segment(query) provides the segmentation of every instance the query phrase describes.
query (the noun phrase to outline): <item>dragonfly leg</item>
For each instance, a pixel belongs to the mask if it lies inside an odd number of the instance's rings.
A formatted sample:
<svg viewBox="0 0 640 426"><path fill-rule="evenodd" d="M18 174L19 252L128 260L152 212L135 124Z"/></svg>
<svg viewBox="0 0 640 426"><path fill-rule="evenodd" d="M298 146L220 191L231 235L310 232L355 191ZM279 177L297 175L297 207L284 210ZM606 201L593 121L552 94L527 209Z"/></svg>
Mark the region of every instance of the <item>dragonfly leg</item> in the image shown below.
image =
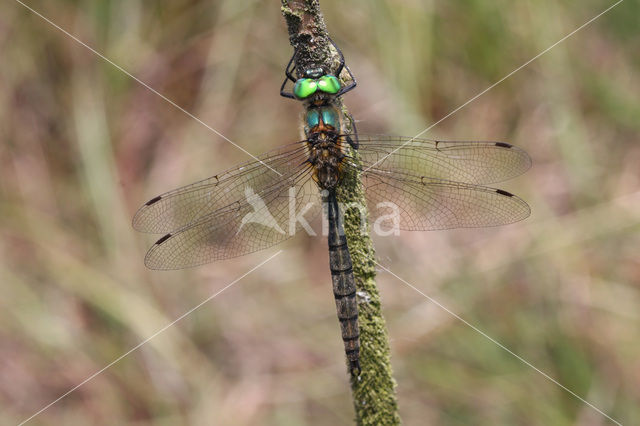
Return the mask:
<svg viewBox="0 0 640 426"><path fill-rule="evenodd" d="M285 70L285 78L281 86L280 91L280 95L288 98L295 99L294 93L285 91L285 86L289 80L295 83L296 81L295 77L292 74L296 67L294 63L295 55L295 51L291 57L289 61Z"/></svg>
<svg viewBox="0 0 640 426"><path fill-rule="evenodd" d="M351 82L347 85L341 88L336 95L341 96L355 88L357 84L355 77L350 70L348 66L344 65L351 79Z"/></svg>
<svg viewBox="0 0 640 426"><path fill-rule="evenodd" d="M351 82L347 85L343 87L337 92L336 96L340 96L346 93L356 87L357 83L355 77L352 73L347 65L346 65L343 53L333 40L329 36L329 40L333 46L336 50L339 56L339 65L336 71L335 75L339 78L343 68L346 69L349 75Z"/></svg>
<svg viewBox="0 0 640 426"><path fill-rule="evenodd" d="M294 52L291 57L287 66L285 70L285 74L287 78L288 79L295 83L296 82L296 78L292 74L296 67L294 63L295 57L295 52Z"/></svg>
<svg viewBox="0 0 640 426"><path fill-rule="evenodd" d="M350 113L345 114L349 120L351 124L351 133L346 135L346 139L349 144L352 148L357 150L359 146L358 136L355 119L353 117Z"/></svg>
<svg viewBox="0 0 640 426"><path fill-rule="evenodd" d="M339 65L335 73L336 77L339 77L342 71L345 66L345 60L342 52L340 49L333 40L329 37L328 38L330 42L336 50L339 56Z"/></svg>

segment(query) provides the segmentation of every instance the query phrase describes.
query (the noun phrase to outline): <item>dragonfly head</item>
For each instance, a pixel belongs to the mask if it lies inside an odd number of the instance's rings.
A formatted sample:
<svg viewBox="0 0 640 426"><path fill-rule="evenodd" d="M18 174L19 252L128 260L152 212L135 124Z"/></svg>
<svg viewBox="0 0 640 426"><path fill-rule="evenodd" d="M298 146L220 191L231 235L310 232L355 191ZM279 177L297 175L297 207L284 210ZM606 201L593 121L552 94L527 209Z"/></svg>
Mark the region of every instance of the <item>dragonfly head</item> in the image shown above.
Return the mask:
<svg viewBox="0 0 640 426"><path fill-rule="evenodd" d="M313 104L325 103L340 91L341 87L341 83L337 77L331 74L326 74L323 68L315 68L305 71L303 78L298 79L294 85L293 93L297 100L310 100Z"/></svg>
<svg viewBox="0 0 640 426"><path fill-rule="evenodd" d="M319 79L321 76L325 75L325 69L321 67L316 67L318 68L313 68L305 70L303 74L305 78L315 79Z"/></svg>

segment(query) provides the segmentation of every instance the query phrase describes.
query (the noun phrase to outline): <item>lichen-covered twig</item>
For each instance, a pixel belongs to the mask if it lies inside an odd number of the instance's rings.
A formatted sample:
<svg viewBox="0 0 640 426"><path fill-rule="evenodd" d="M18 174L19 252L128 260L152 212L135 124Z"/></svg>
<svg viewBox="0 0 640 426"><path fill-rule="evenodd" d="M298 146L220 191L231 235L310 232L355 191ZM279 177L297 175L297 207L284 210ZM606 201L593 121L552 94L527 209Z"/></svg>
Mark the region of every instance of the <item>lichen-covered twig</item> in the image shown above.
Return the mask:
<svg viewBox="0 0 640 426"><path fill-rule="evenodd" d="M362 232L361 212L354 208L345 212L345 231L353 265L357 288L361 348L360 353L361 373L350 378L357 425L400 425L395 389L395 382L392 376L389 342L385 321L382 313L380 296L375 281L375 255L372 242L368 232ZM295 50L295 62L298 75L306 69L320 66L326 69L335 69L337 54L330 44L328 33L320 9L318 0L282 0L282 11L287 24L291 44ZM343 205L366 206L365 196L358 174L353 171L345 175L337 191L338 201ZM346 108L342 106L345 116L348 116ZM347 121L347 129L354 124ZM358 162L357 153L354 153L355 162ZM368 230L368 224L364 224L364 229Z"/></svg>

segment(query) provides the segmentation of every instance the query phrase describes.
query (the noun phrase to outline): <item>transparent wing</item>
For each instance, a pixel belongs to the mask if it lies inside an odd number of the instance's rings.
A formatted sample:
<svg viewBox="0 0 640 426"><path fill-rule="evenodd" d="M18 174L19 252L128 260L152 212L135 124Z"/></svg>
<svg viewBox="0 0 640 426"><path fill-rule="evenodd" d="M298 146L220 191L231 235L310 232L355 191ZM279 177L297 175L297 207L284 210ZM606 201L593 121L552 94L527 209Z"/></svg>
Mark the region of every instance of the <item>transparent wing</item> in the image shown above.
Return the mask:
<svg viewBox="0 0 640 426"><path fill-rule="evenodd" d="M306 147L301 141L266 153L257 158L261 161L252 161L242 164L210 178L170 191L152 199L139 209L133 219L133 227L139 231L153 233L164 233L173 231L197 220L204 215L223 208L245 198L245 187L251 187L255 193L270 187L278 182L289 179L301 170L301 165L307 158Z"/></svg>
<svg viewBox="0 0 640 426"><path fill-rule="evenodd" d="M359 153L365 168L373 165L377 170L396 172L417 176L427 176L434 178L473 184L487 184L503 181L521 174L531 167L531 159L525 151L507 143L486 141L441 141L394 136L378 135L358 135Z"/></svg>
<svg viewBox="0 0 640 426"><path fill-rule="evenodd" d="M239 256L263 249L279 243L289 238L304 228L301 221L295 219L300 214L310 223L322 209L317 188L311 177L311 166L305 165L300 167L298 174L279 179L269 186L255 192L247 186L242 199L220 209L201 216L195 221L176 231L164 236L151 247L145 258L145 264L152 269L181 269Z"/></svg>
<svg viewBox="0 0 640 426"><path fill-rule="evenodd" d="M455 228L496 226L516 222L529 216L530 210L526 202L514 195L502 190L428 177L420 177L371 168L361 176L365 187L369 206L371 223L380 227L384 230L392 229L396 226L403 230L435 230Z"/></svg>

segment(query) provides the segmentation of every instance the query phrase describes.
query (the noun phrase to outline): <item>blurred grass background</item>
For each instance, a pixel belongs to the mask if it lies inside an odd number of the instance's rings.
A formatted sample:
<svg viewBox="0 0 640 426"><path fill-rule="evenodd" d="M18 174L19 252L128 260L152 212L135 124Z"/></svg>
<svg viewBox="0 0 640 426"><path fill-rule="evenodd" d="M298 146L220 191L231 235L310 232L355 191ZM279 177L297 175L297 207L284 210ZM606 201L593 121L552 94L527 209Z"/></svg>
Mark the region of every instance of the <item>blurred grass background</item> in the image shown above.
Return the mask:
<svg viewBox="0 0 640 426"><path fill-rule="evenodd" d="M155 238L133 232L129 222L137 207L159 193L214 174L249 157L17 4L6 0L0 10L0 424L19 423L278 250L284 253L32 420L29 424L102 425L349 425L353 413L323 239L299 236L275 249L187 271L152 272L143 268L143 254ZM638 137L640 126L640 5L628 0L432 130L426 137L506 140L529 151L535 166L526 175L500 186L525 198L534 211L528 220L503 228L404 234L376 240L378 261L624 424L640 424L640 148ZM355 0L321 2L329 29L360 83L345 99L361 131L413 136L612 4L604 1L430 1ZM278 90L291 51L278 2L176 0L169 2L130 0L87 2L57 0L30 5L254 154L299 138L300 104L279 97ZM406 424L481 425L603 425L611 422L386 273L378 278L391 337L401 413Z"/></svg>

